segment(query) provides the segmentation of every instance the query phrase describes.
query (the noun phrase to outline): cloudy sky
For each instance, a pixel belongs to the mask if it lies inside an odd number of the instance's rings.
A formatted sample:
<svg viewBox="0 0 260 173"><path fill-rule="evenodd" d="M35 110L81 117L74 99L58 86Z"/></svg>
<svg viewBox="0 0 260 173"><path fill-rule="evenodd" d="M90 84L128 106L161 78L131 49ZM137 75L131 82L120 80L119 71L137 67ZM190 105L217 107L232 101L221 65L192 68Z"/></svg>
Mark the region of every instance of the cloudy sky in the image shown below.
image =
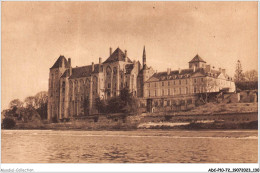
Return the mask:
<svg viewBox="0 0 260 173"><path fill-rule="evenodd" d="M48 91L48 77L49 69L60 55L71 57L73 66L81 66L91 64L92 60L97 64L99 56L105 60L109 54L109 46L115 50L118 46L123 50L127 49L130 58L141 61L143 45L146 46L147 61L148 65L159 71L164 71L168 68L175 69L188 67L188 63L197 53L208 63L218 67L226 68L229 75L234 75L236 61L240 58L244 71L258 68L257 29L257 2L2 2L2 49L1 58L2 78L1 82L2 92L2 110L8 107L9 102L13 99L18 98L23 101L25 97L35 94L40 91Z"/></svg>

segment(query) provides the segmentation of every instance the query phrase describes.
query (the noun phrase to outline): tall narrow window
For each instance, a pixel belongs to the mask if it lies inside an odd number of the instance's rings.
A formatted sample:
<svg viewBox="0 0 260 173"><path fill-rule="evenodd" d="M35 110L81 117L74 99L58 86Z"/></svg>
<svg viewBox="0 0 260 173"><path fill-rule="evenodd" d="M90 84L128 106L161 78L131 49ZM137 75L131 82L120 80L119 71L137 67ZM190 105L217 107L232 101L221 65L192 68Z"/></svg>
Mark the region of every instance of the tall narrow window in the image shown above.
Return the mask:
<svg viewBox="0 0 260 173"><path fill-rule="evenodd" d="M63 81L62 84L62 93L65 93L65 81Z"/></svg>

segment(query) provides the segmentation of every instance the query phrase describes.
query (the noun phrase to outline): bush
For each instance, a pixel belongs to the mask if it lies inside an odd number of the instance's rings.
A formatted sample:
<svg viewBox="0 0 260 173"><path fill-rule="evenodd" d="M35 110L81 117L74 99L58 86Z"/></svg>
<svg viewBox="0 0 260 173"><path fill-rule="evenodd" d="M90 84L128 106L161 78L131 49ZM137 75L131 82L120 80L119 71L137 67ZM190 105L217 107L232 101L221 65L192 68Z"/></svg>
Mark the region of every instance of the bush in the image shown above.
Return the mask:
<svg viewBox="0 0 260 173"><path fill-rule="evenodd" d="M129 91L127 88L125 88L120 91L120 95L118 96L112 97L109 99L105 101L98 98L95 101L95 106L99 113L137 113L138 109L138 103L137 101Z"/></svg>
<svg viewBox="0 0 260 173"><path fill-rule="evenodd" d="M257 90L258 88L258 81L248 81L244 82L237 82L235 83L237 90L241 90L239 91L244 90Z"/></svg>
<svg viewBox="0 0 260 173"><path fill-rule="evenodd" d="M16 123L13 119L9 118L5 118L3 121L2 126L2 128L7 129L11 129L15 127Z"/></svg>

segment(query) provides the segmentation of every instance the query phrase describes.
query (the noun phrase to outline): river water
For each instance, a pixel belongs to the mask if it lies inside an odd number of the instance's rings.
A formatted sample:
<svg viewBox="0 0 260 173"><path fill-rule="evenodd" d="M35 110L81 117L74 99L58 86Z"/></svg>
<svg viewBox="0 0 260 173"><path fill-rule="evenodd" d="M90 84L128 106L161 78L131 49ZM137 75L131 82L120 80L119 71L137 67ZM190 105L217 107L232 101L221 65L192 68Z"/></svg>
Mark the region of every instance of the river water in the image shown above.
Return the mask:
<svg viewBox="0 0 260 173"><path fill-rule="evenodd" d="M36 130L2 130L1 135L2 163L256 163L258 156L258 134L257 130L215 131L187 131L153 130L121 131L66 131Z"/></svg>

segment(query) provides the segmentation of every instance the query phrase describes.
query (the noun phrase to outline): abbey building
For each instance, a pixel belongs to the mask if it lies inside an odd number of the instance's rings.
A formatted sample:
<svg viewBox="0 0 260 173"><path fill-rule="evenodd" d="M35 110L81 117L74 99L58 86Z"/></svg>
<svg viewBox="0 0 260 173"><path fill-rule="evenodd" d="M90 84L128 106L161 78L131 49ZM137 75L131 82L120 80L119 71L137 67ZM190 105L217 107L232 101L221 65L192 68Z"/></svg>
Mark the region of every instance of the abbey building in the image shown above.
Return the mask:
<svg viewBox="0 0 260 173"><path fill-rule="evenodd" d="M134 97L138 98L140 107L147 111L160 111L159 107L163 107L168 110L175 110L175 106L180 102L184 102L187 106L193 103L199 93L209 93L218 92L224 89L229 92L235 92L235 85L231 77L226 74L225 69L220 68L217 70L208 65L198 54L189 62L189 68L175 70L167 69L167 71L158 73L146 64L146 52L144 47L143 54L143 60L142 64L138 61L129 58L126 51L123 52L119 47L114 52L111 47L109 56L104 62L99 57L99 63L80 67L72 67L70 58L66 59L63 55L59 57L50 69L49 78L48 103L48 119L56 118L59 119L65 119L77 116L95 114L99 113L95 107L95 101L98 97L105 100L120 95L120 90L127 87Z"/></svg>

